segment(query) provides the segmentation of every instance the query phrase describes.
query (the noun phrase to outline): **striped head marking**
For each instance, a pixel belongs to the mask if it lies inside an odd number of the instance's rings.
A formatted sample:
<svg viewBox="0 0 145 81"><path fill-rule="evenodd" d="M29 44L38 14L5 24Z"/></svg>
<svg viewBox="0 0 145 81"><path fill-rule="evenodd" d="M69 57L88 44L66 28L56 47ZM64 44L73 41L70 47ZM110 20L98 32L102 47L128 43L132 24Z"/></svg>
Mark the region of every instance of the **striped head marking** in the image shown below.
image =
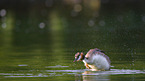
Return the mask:
<svg viewBox="0 0 145 81"><path fill-rule="evenodd" d="M72 62L78 61L82 61L84 59L84 55L83 52L77 52L75 55L75 60Z"/></svg>

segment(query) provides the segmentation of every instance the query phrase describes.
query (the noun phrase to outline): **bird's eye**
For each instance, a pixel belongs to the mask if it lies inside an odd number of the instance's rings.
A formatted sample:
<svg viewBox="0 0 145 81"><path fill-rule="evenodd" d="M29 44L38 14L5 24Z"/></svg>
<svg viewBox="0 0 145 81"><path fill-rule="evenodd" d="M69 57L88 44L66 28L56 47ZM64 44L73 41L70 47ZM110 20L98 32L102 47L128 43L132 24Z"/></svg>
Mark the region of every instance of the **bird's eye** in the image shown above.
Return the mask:
<svg viewBox="0 0 145 81"><path fill-rule="evenodd" d="M88 59L88 57L85 58Z"/></svg>

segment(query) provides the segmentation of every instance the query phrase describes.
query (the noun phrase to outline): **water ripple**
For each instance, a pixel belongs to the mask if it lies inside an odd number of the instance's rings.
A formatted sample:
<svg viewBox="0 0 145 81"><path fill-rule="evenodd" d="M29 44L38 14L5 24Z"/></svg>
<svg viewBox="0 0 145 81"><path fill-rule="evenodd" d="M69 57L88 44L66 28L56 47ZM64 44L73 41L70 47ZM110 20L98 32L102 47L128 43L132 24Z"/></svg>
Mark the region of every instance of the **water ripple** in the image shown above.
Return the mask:
<svg viewBox="0 0 145 81"><path fill-rule="evenodd" d="M33 70L31 71L32 73L24 73L26 74L20 73L0 73L0 76L9 77L43 77L56 76L71 75L77 75L80 74L78 75L89 76L96 75L97 76L102 75L107 76L105 75L109 76L107 75L113 75L128 74L145 74L145 70L136 70L122 69L112 69L109 71L90 71L87 69L82 69L80 70L41 70L40 73L37 74L33 74L33 71L35 72L35 70Z"/></svg>
<svg viewBox="0 0 145 81"><path fill-rule="evenodd" d="M139 70L132 70L126 69L128 70L122 69L112 69L109 71L97 71L99 72L95 71L86 71L83 73L81 74L84 75L113 75L126 74L145 74L145 71Z"/></svg>

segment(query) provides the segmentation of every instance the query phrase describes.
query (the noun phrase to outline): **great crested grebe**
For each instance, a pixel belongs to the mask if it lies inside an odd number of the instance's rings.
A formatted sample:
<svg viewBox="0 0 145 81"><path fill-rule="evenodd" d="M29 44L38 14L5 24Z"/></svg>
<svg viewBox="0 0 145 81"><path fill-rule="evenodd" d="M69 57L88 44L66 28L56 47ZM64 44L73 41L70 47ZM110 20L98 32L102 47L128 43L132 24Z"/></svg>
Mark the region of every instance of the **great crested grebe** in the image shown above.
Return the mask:
<svg viewBox="0 0 145 81"><path fill-rule="evenodd" d="M74 62L77 61L83 61L85 66L86 66L86 68L90 69L90 67L92 71L101 71L110 70L111 62L108 56L103 53L105 52L97 48L93 49L90 49L85 56L83 53L84 52L79 52L75 54L75 58Z"/></svg>

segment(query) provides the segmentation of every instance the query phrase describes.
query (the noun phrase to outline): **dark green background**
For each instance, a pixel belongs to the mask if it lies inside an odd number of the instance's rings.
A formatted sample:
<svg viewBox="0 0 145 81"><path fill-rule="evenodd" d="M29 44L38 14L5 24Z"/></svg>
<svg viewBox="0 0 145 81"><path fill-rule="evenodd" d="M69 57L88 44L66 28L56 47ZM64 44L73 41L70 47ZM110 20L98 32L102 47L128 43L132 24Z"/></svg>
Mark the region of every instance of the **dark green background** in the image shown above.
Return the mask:
<svg viewBox="0 0 145 81"><path fill-rule="evenodd" d="M40 73L45 74L45 70L62 70L60 69L68 70L72 70L85 69L82 62L73 63L74 58L74 54L79 51L83 51L85 53L92 48L98 48L106 51L106 55L110 57L112 64L112 69L117 69L144 70L145 66L145 9L144 0L97 0L89 0L87 3L87 0L70 0L8 0L1 0L0 3L0 65L0 73L25 73L23 74L32 73L34 76ZM70 75L54 76L56 75L43 78L4 78L8 75L0 75L0 80L6 81L15 80L13 81L22 80L64 80L76 80L77 75ZM119 78L123 78L125 80L144 80L144 75L135 74L137 75L119 75L106 77L110 80L123 80ZM56 65L69 66L65 68L45 68L48 66L58 66ZM3 16L2 10L7 13ZM83 77L77 76L81 79L78 80L83 80ZM92 77L92 79L97 80L97 79ZM25 65L21 67L19 65Z"/></svg>

